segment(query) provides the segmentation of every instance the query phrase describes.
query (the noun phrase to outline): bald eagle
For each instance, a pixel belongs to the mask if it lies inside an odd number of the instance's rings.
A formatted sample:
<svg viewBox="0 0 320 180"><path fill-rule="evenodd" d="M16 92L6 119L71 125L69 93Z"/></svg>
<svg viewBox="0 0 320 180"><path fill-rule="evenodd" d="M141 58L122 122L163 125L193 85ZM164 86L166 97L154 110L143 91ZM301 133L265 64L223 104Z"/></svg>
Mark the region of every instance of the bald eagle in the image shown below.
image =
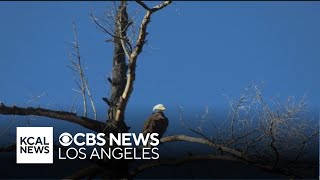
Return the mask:
<svg viewBox="0 0 320 180"><path fill-rule="evenodd" d="M143 135L145 135L148 133L157 133L159 134L158 138L160 139L165 132L168 126L168 119L164 114L165 109L164 105L160 104L159 104L155 106L154 106L152 115L145 121L143 129Z"/></svg>

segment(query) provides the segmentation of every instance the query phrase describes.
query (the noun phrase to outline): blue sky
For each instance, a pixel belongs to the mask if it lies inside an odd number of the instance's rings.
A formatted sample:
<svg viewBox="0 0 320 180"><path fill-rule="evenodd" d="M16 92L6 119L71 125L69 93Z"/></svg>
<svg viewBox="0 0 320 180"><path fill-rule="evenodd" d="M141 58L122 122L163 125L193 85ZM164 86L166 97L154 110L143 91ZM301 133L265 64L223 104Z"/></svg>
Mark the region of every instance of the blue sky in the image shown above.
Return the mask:
<svg viewBox="0 0 320 180"><path fill-rule="evenodd" d="M129 104L129 112L141 111L148 115L155 104L162 103L166 105L169 112L177 112L176 105L201 108L207 106L211 108L227 107L226 99L220 94L224 93L233 96L239 96L242 89L248 86L254 81L263 81L265 85L265 97L278 97L284 99L288 96L300 97L306 94L311 107L319 109L320 105L320 70L320 2L175 2L174 4L153 15L149 29L148 44L138 59L137 75L133 94ZM55 109L67 109L77 93L71 89L76 87L72 72L67 67L68 63L67 54L70 49L68 42L73 41L72 22L75 18L78 29L81 52L87 68L86 72L93 95L100 112L104 114L106 106L101 97L108 96L109 89L106 77L111 71L112 53L113 49L112 44L104 42L108 37L97 29L89 17L89 13L93 11L98 15L102 15L104 9L112 6L112 2L0 2L0 75L1 79L0 100L6 104L11 105L15 104L23 106L29 105L45 107ZM35 96L45 93L46 94L33 103L27 103ZM81 107L80 95L76 104ZM134 12L135 8L129 11Z"/></svg>

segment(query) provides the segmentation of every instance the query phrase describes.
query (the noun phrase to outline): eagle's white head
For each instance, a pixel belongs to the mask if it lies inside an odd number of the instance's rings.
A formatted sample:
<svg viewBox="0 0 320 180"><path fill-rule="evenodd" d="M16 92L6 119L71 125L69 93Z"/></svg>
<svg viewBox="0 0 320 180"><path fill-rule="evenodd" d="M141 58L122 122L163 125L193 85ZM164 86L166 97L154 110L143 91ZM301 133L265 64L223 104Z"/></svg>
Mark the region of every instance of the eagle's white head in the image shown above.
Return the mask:
<svg viewBox="0 0 320 180"><path fill-rule="evenodd" d="M157 105L153 107L153 112L160 112L165 111L166 108L165 107L163 104L157 104Z"/></svg>

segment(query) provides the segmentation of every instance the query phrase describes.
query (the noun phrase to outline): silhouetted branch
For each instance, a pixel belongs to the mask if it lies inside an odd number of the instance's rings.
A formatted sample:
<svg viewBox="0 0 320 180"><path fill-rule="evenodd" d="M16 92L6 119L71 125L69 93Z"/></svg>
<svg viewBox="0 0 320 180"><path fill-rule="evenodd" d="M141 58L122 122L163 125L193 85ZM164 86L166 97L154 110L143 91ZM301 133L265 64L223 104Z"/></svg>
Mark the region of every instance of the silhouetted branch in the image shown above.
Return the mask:
<svg viewBox="0 0 320 180"><path fill-rule="evenodd" d="M93 15L93 13L90 13L90 16L95 24L96 24L99 29L104 32L110 36L115 39L116 38L117 38L124 41L127 46L128 46L131 51L132 51L132 46L129 41L129 40L123 37L116 35L106 28L100 23L99 24L98 18ZM102 19L104 22L108 22L106 21ZM128 28L127 26L126 28ZM109 39L108 41L110 41ZM112 39L111 41L113 41Z"/></svg>
<svg viewBox="0 0 320 180"><path fill-rule="evenodd" d="M40 108L36 108L30 107L25 108L14 106L10 107L6 106L2 103L0 105L0 114L7 115L27 115L25 116L31 115L40 116L57 119L57 120L61 120L66 121L80 125L88 129L98 132L105 126L105 123L100 122L89 118L84 117L80 117L73 113L62 111L58 111Z"/></svg>
<svg viewBox="0 0 320 180"><path fill-rule="evenodd" d="M0 152L14 152L16 149L16 144L12 144L5 147L1 147L0 149Z"/></svg>
<svg viewBox="0 0 320 180"><path fill-rule="evenodd" d="M150 168L152 168L160 166L178 166L188 162L202 160L220 160L235 161L239 161L239 159L237 158L232 157L228 156L207 155L206 155L193 155L195 156L190 156L178 159L171 158L165 159L156 160L149 162L147 162L135 168L129 172L129 175L131 179L140 173Z"/></svg>
<svg viewBox="0 0 320 180"><path fill-rule="evenodd" d="M242 152L235 149L230 148L225 146L214 143L213 142L203 138L199 138L183 135L176 135L174 136L168 136L161 138L160 142L162 143L169 142L181 141L185 141L207 145L216 149L218 149L235 156L236 157L242 158Z"/></svg>
<svg viewBox="0 0 320 180"><path fill-rule="evenodd" d="M152 10L142 1L136 0L136 2L142 6L142 7L148 11Z"/></svg>
<svg viewBox="0 0 320 180"><path fill-rule="evenodd" d="M308 137L303 141L301 146L296 156L295 161L296 161L301 157L302 153L305 148L306 145L313 137L318 136L319 136L319 132L316 130L315 132Z"/></svg>

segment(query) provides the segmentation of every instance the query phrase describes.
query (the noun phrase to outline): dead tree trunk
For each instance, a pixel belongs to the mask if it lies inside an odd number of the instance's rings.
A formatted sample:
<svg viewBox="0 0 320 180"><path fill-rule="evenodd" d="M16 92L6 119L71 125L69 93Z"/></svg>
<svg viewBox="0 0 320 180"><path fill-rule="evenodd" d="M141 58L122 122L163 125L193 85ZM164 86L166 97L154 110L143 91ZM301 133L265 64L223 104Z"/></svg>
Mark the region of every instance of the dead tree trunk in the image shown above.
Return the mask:
<svg viewBox="0 0 320 180"><path fill-rule="evenodd" d="M126 31L121 31L121 27L125 27L128 26L128 16L126 6L126 2L122 1L117 10L117 14L115 22L114 43L114 49L113 62L112 75L111 80L109 77L109 81L111 84L111 94L107 102L109 106L108 115L108 121L117 127L120 132L127 132L128 129L126 125L123 117L116 121L116 114L119 107L119 102L124 91L126 85L127 77L127 73L128 67L126 61L125 52L122 46L120 37L126 37Z"/></svg>
<svg viewBox="0 0 320 180"><path fill-rule="evenodd" d="M111 93L110 97L106 101L109 106L107 117L108 116L107 124L109 124L108 128L105 129L109 133L123 133L128 132L128 128L126 124L123 115L120 119L116 119L116 114L119 108L119 103L121 99L126 86L127 78L128 65L127 65L125 52L122 45L120 37L126 37L126 31L121 29L121 27L128 27L128 17L126 3L125 1L122 1L117 9L117 13L115 21L115 29L114 36L113 40L114 44L113 65L112 70L112 76L109 80L111 87ZM103 164L103 168L107 170L105 173L102 173L102 178L113 179L126 178L128 174L128 164L127 160L118 160L112 159L107 161ZM114 146L109 148L115 148Z"/></svg>
<svg viewBox="0 0 320 180"><path fill-rule="evenodd" d="M115 29L113 33L114 49L112 76L109 80L111 84L111 95L108 99L104 99L109 106L108 115L108 120L107 124L112 125L107 128L109 133L120 133L128 132L129 129L125 122L125 112L129 98L133 90L133 85L135 78L136 61L146 41L147 32L147 26L153 13L165 7L171 3L171 1L166 1L152 8L149 7L141 1L137 1L141 6L147 10L147 11L141 23L137 40L133 50L126 33L132 22L129 22L127 11L127 2L122 0L117 10L115 21ZM109 169L113 169L112 178L124 178L128 177L128 160L112 160L107 163ZM111 178L108 175L104 177Z"/></svg>

